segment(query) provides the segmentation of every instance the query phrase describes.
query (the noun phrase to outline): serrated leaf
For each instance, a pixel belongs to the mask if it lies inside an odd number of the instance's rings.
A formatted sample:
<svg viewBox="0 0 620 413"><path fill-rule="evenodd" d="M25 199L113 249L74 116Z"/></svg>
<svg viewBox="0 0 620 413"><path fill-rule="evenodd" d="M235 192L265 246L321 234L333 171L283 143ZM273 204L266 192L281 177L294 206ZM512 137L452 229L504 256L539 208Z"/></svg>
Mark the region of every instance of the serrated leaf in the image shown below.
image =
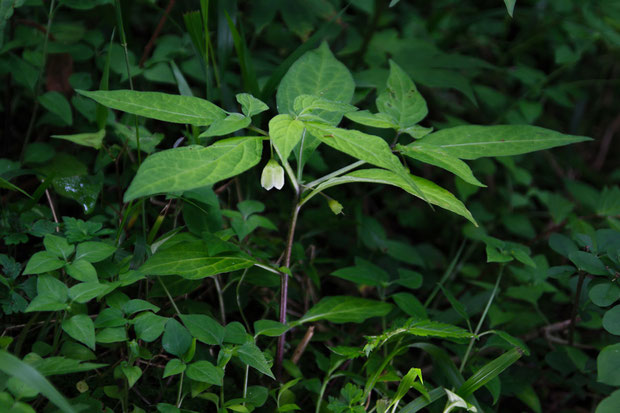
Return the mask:
<svg viewBox="0 0 620 413"><path fill-rule="evenodd" d="M256 263L249 257L244 255L232 253L223 254L213 257L208 254L208 249L203 241L195 242L180 243L166 249L157 251L154 255L147 260L140 269L141 273L149 275L178 275L184 278L191 279L201 279L217 274L229 272L250 267Z"/></svg>
<svg viewBox="0 0 620 413"><path fill-rule="evenodd" d="M219 181L239 174L256 165L260 160L262 149L262 137L239 137L219 141L209 147L191 146L172 149L159 152L150 156L143 162L124 197L125 202L141 197L161 193L180 192L214 184Z"/></svg>
<svg viewBox="0 0 620 413"><path fill-rule="evenodd" d="M301 318L290 324L295 325L322 320L326 320L335 323L346 323L351 322L356 323L360 323L371 317L385 316L393 307L391 304L373 300L355 297L343 296L332 296L323 298L314 306Z"/></svg>
<svg viewBox="0 0 620 413"><path fill-rule="evenodd" d="M475 186L486 187L486 185L482 184L473 174L469 166L457 157L452 156L440 148L430 145L419 145L415 146L411 145L406 146L398 145L395 147L405 155L422 162L436 166L451 172L465 181Z"/></svg>
<svg viewBox="0 0 620 413"><path fill-rule="evenodd" d="M208 101L196 97L167 94L158 92L146 92L126 90L104 91L93 91L75 90L80 94L94 100L103 106L133 114L163 121L176 123L189 124L197 126L207 126L219 119L223 119L226 115L222 109Z"/></svg>
<svg viewBox="0 0 620 413"><path fill-rule="evenodd" d="M430 134L410 145L433 145L443 150L452 156L463 159L475 159L483 157L491 157L517 155L590 140L591 138L581 136L567 135L551 130L529 125L498 125L490 126L466 125L441 130Z"/></svg>
<svg viewBox="0 0 620 413"><path fill-rule="evenodd" d="M296 61L289 69L279 85L276 96L277 107L280 114L294 114L294 102L296 97L302 95L314 95L333 101L347 103L351 101L355 87L352 75L347 68L334 57L325 42L320 47L314 50L307 52ZM336 113L318 112L314 114L326 122L334 125L339 123L342 115Z"/></svg>

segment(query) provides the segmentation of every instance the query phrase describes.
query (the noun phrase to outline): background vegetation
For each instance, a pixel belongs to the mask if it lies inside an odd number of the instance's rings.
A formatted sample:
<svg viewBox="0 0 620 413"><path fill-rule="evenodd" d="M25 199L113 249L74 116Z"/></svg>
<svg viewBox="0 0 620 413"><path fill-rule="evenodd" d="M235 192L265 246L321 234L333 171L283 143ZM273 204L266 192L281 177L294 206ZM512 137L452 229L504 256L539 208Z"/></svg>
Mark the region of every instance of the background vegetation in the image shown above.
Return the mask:
<svg viewBox="0 0 620 413"><path fill-rule="evenodd" d="M620 3L613 0L511 0L410 2L394 0L115 1L107 0L0 0L0 107L2 111L0 191L0 411L15 412L252 412L447 412L453 409L492 412L617 412L620 405L620 154L613 146L620 129Z"/></svg>

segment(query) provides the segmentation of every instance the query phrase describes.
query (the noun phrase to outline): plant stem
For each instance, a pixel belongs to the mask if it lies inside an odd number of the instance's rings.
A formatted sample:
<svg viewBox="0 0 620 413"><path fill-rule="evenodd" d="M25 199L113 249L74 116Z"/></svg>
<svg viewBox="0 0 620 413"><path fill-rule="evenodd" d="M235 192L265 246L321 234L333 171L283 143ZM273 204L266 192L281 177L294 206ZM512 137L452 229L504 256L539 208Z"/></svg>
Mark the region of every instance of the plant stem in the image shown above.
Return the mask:
<svg viewBox="0 0 620 413"><path fill-rule="evenodd" d="M569 333L569 338L568 342L570 346L574 346L574 334L577 312L578 314L579 302L583 285L585 277L585 273L582 271L579 272L579 277L574 300L573 307L571 313L571 319Z"/></svg>
<svg viewBox="0 0 620 413"><path fill-rule="evenodd" d="M27 131L24 140L20 157L20 161L23 161L25 150L31 138L39 106L38 96L39 96L41 86L41 82L45 68L48 44L51 31L51 27L54 15L55 0L51 0L43 48L43 66L38 74L34 89L34 105L32 114L29 122Z"/></svg>
<svg viewBox="0 0 620 413"><path fill-rule="evenodd" d="M246 364L245 369L244 383L243 392L243 398L246 399L247 395L248 382L249 372L249 365ZM247 405L246 404L245 400L243 403L243 406Z"/></svg>
<svg viewBox="0 0 620 413"><path fill-rule="evenodd" d="M450 263L448 267L442 276L442 277L424 303L424 307L427 308L430 304L440 289L452 274L458 262L462 252L465 245L465 240L463 240L455 256Z"/></svg>
<svg viewBox="0 0 620 413"><path fill-rule="evenodd" d="M502 277L503 272L504 268L504 264L501 264L500 267L499 272L494 288L482 314L474 333L477 336L480 330L485 319L489 309L499 288L499 284ZM472 337L466 352L461 363L459 370L462 373L470 354L474 343L477 337Z"/></svg>
<svg viewBox="0 0 620 413"><path fill-rule="evenodd" d="M169 291L162 280L161 277L157 277L172 305L180 319L181 317L181 313L175 303Z"/></svg>
<svg viewBox="0 0 620 413"><path fill-rule="evenodd" d="M226 326L226 321L225 310L222 291L221 287L219 282L218 275L215 275L213 278L217 292L218 296L218 300L220 309L222 324Z"/></svg>
<svg viewBox="0 0 620 413"><path fill-rule="evenodd" d="M301 206L297 204L297 198L292 212L289 227L286 244L284 262L284 266L288 269L290 269L290 265L294 236L298 216ZM281 273L281 289L280 302L279 323L286 324L287 301L288 295L288 281L289 275L286 273ZM282 378L282 366L284 349L286 338L286 331L278 339L276 358L276 374L279 380Z"/></svg>
<svg viewBox="0 0 620 413"><path fill-rule="evenodd" d="M181 372L178 390L176 406L178 407L176 408L180 408L181 404L182 387L184 375L184 372Z"/></svg>
<svg viewBox="0 0 620 413"><path fill-rule="evenodd" d="M250 326L246 318L243 310L241 305L240 294L240 287L243 282L248 271L248 268L246 268L243 273L237 284L236 291L236 299L240 314L248 331L250 330Z"/></svg>

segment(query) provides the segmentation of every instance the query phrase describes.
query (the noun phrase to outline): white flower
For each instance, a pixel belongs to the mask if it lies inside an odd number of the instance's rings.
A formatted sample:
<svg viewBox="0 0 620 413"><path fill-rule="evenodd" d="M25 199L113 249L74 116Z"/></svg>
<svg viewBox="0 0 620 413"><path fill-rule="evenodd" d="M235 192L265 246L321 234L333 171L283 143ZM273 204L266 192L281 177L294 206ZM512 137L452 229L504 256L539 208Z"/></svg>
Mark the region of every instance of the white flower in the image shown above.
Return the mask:
<svg viewBox="0 0 620 413"><path fill-rule="evenodd" d="M279 190L284 186L284 170L280 164L274 159L270 159L264 168L261 175L261 186L267 190L274 188L274 187Z"/></svg>

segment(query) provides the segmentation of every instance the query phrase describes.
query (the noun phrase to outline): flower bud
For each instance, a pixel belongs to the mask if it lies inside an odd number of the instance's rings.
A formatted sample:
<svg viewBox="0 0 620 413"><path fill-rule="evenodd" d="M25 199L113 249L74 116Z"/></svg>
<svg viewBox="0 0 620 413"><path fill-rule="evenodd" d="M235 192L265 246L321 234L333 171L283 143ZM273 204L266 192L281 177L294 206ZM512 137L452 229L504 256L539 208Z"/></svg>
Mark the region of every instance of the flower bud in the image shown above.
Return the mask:
<svg viewBox="0 0 620 413"><path fill-rule="evenodd" d="M261 175L261 186L267 190L274 188L274 187L279 190L284 186L284 170L280 164L274 159L270 159L264 168Z"/></svg>
<svg viewBox="0 0 620 413"><path fill-rule="evenodd" d="M343 206L337 201L333 199L329 199L328 202L329 207L333 213L337 215L343 212Z"/></svg>

